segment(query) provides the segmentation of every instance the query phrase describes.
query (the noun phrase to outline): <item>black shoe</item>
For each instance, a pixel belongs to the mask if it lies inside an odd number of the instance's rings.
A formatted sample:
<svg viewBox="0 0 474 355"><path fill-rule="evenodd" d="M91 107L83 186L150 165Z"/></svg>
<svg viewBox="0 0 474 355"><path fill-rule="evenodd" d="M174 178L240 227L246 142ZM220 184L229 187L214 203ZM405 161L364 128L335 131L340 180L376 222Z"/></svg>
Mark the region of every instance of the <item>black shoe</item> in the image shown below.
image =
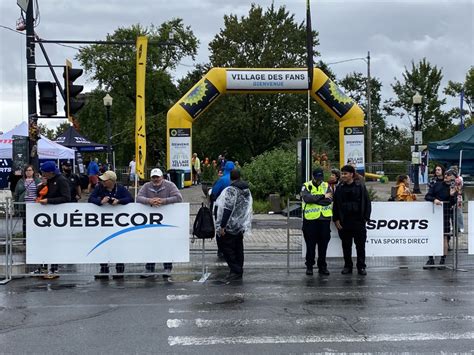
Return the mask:
<svg viewBox="0 0 474 355"><path fill-rule="evenodd" d="M241 281L243 277L243 274L231 273L226 277L225 282L226 280L226 284L237 281Z"/></svg>
<svg viewBox="0 0 474 355"><path fill-rule="evenodd" d="M366 268L360 268L359 270L358 268L358 273L359 275L363 275L363 276L367 275L367 273L365 269Z"/></svg>
<svg viewBox="0 0 474 355"><path fill-rule="evenodd" d="M329 276L330 274L330 273L327 268L319 268L318 273L321 275Z"/></svg>
<svg viewBox="0 0 474 355"><path fill-rule="evenodd" d="M313 269L311 268L307 268L306 271L306 275L311 276L313 275Z"/></svg>
<svg viewBox="0 0 474 355"><path fill-rule="evenodd" d="M108 277L109 269L108 267L101 267L100 270L99 274L94 276L95 280L96 279L108 280L109 276Z"/></svg>
<svg viewBox="0 0 474 355"><path fill-rule="evenodd" d="M440 260L439 266L440 265L438 268L438 270L444 270L446 269L445 262L445 258L443 255Z"/></svg>
<svg viewBox="0 0 474 355"><path fill-rule="evenodd" d="M423 265L423 269L431 269L433 268L429 267L435 265L435 261L434 258L430 257L426 263L424 267Z"/></svg>
<svg viewBox="0 0 474 355"><path fill-rule="evenodd" d="M341 274L352 274L352 268L346 267L345 266L341 272Z"/></svg>

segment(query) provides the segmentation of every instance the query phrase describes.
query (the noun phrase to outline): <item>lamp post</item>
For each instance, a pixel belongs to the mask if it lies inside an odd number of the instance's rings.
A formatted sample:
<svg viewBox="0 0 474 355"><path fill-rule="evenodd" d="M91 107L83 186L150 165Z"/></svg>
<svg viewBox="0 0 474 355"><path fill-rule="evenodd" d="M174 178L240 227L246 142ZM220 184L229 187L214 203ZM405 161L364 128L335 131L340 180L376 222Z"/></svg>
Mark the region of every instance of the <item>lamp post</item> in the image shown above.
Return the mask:
<svg viewBox="0 0 474 355"><path fill-rule="evenodd" d="M413 191L416 195L421 193L419 185L419 165L420 161L419 148L419 144L422 144L422 136L421 131L419 125L419 108L422 102L422 97L417 91L412 99L413 104L415 108L415 125L414 140L416 160L414 166L415 169L414 174L414 187Z"/></svg>
<svg viewBox="0 0 474 355"><path fill-rule="evenodd" d="M110 169L112 160L111 157L111 129L110 110L112 105L113 99L108 93L107 93L105 97L103 98L103 102L106 109L106 113L107 133L107 137L108 141L107 148L107 162L109 165L109 171Z"/></svg>
<svg viewBox="0 0 474 355"><path fill-rule="evenodd" d="M330 65L342 63L358 60L364 61L367 65L367 80L366 85L367 107L366 109L367 127L366 135L367 137L366 163L371 164L372 162L372 134L371 111L371 88L370 84L371 79L370 66L370 51L368 51L367 57L353 58L331 63L327 63L327 65Z"/></svg>

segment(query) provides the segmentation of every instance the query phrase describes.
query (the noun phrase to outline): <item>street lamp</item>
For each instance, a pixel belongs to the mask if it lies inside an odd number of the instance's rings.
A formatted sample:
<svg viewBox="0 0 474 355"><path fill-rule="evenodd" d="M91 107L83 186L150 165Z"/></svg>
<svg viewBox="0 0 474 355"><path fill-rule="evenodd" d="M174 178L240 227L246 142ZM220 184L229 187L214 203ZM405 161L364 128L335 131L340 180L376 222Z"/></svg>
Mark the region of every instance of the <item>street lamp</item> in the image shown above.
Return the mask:
<svg viewBox="0 0 474 355"><path fill-rule="evenodd" d="M415 108L415 127L414 138L415 152L416 158L414 166L415 169L414 174L414 187L413 191L416 195L421 193L419 185L419 169L420 159L419 148L419 144L422 144L422 134L421 130L419 126L419 108L422 102L423 97L417 92L416 92L412 99L413 104Z"/></svg>
<svg viewBox="0 0 474 355"><path fill-rule="evenodd" d="M111 155L111 129L110 110L112 105L113 99L108 93L107 93L105 97L103 98L103 102L106 109L106 113L107 133L108 142L107 147L107 162L109 165L109 170L111 170L111 160L112 162Z"/></svg>
<svg viewBox="0 0 474 355"><path fill-rule="evenodd" d="M353 58L331 63L327 63L327 65L330 65L342 63L358 60L364 61L367 65L367 78L366 87L367 105L366 109L367 127L367 135L366 133L367 138L366 163L371 164L372 162L372 133L371 110L371 88L370 84L371 79L370 66L370 51L368 51L367 57L363 57Z"/></svg>

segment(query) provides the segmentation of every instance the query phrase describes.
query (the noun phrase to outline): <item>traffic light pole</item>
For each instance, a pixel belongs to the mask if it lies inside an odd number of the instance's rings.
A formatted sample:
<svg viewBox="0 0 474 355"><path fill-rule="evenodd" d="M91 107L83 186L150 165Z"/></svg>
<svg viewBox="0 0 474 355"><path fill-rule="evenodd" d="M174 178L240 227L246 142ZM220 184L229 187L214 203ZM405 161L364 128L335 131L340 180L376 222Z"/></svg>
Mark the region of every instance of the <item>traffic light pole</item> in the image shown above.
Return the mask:
<svg viewBox="0 0 474 355"><path fill-rule="evenodd" d="M28 117L29 151L30 163L38 170L39 166L38 149L38 138L39 134L38 129L38 121L36 101L36 77L35 54L35 43L33 7L34 1L29 1L28 4L26 14L26 49L27 71L27 83L28 105Z"/></svg>

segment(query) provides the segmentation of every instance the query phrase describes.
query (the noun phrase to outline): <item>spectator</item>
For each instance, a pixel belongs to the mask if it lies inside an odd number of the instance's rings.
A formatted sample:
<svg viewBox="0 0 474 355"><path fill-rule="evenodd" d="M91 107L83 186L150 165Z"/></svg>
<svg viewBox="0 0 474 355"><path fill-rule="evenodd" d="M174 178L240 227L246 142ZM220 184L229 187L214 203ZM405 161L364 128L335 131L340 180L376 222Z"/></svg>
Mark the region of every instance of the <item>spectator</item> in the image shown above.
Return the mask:
<svg viewBox="0 0 474 355"><path fill-rule="evenodd" d="M215 182L211 189L210 201L211 212L212 210L215 217L216 211L214 208L214 204L217 199L222 192L226 187L230 186L231 182L230 173L235 167L233 162L229 161L225 164L222 176ZM218 249L217 256L222 259L224 255L220 245L221 238L220 238L219 234L216 234L216 241Z"/></svg>
<svg viewBox="0 0 474 355"><path fill-rule="evenodd" d="M110 170L99 176L101 183L97 186L95 188L89 197L88 202L93 203L99 206L108 205L116 206L117 205L125 205L134 201L128 190L123 186L117 183L117 178L116 173ZM100 275L96 275L95 279L108 279L109 268L107 263L102 263L100 266ZM123 274L125 265L122 263L116 263L116 274ZM123 278L123 275L113 275L114 280Z"/></svg>
<svg viewBox="0 0 474 355"><path fill-rule="evenodd" d="M397 190L396 197L396 201L416 201L416 194L413 194L410 190L410 179L408 175L401 174L397 178L396 186Z"/></svg>
<svg viewBox="0 0 474 355"><path fill-rule="evenodd" d="M464 224L462 208L463 196L463 179L461 175L459 174L457 166L452 166L450 169L452 170L455 176L455 185L457 193L457 203L456 208L457 224L458 232L464 233Z"/></svg>
<svg viewBox="0 0 474 355"><path fill-rule="evenodd" d="M63 175L67 180L69 184L70 188L71 202L77 202L80 200L82 192L81 189L79 176L73 173L72 170L72 166L70 162L65 162L63 165Z"/></svg>
<svg viewBox="0 0 474 355"><path fill-rule="evenodd" d="M433 172L433 176L428 184L428 188L431 188L436 182L445 180L444 179L444 176L445 170L444 166L438 164L436 165L435 166Z"/></svg>
<svg viewBox="0 0 474 355"><path fill-rule="evenodd" d="M17 182L13 196L14 201L21 204L16 206L16 209L22 217L22 225L23 237L24 239L23 244L26 244L26 207L23 203L31 203L36 201L37 195L37 188L41 181L37 176L32 165L25 166L23 171L22 178Z"/></svg>
<svg viewBox="0 0 474 355"><path fill-rule="evenodd" d="M89 177L89 181L88 190L89 193L94 189L98 182L99 168L98 162L98 158L93 158L95 159L91 160L87 168L87 173Z"/></svg>
<svg viewBox="0 0 474 355"><path fill-rule="evenodd" d="M60 172L56 165L53 161L47 161L41 165L42 179L41 183L38 186L38 195L37 202L43 205L52 204L58 204L70 202L71 198L69 184L65 177ZM49 279L58 278L58 264L51 264L49 272L43 278Z"/></svg>
<svg viewBox="0 0 474 355"><path fill-rule="evenodd" d="M351 274L353 266L352 257L352 243L353 239L356 246L357 256L357 261L356 266L360 275L366 275L365 252L365 245L367 237L366 222L369 221L371 212L371 203L368 192L364 184L359 179L355 180L356 173L355 168L350 165L346 165L341 168L341 184L336 190L333 202L333 219L341 239L344 258L344 267L341 274Z"/></svg>
<svg viewBox="0 0 474 355"><path fill-rule="evenodd" d="M444 241L443 256L441 257L438 269L445 269L445 262L448 251L448 245L450 238L450 233L451 229L450 222L453 222L453 209L456 205L457 201L457 192L455 184L455 178L454 173L451 169L445 172L443 181L438 179L430 188L425 197L425 201L430 201L437 205L443 206L443 223ZM433 256L430 256L424 268L425 269L431 268L435 264L435 260Z"/></svg>
<svg viewBox="0 0 474 355"><path fill-rule="evenodd" d="M136 166L135 155L133 155L132 159L129 163L128 171L129 175L129 179L132 183L134 187L135 186L136 176Z"/></svg>
<svg viewBox="0 0 474 355"><path fill-rule="evenodd" d="M340 183L340 178L341 174L340 170L336 169L332 169L331 172L331 174L329 180L328 179L329 188L334 196L336 189Z"/></svg>
<svg viewBox="0 0 474 355"><path fill-rule="evenodd" d="M200 183L201 165L200 159L198 158L197 153L193 153L192 162L192 173L193 185L197 185Z"/></svg>
<svg viewBox="0 0 474 355"><path fill-rule="evenodd" d="M318 257L317 261L318 271L319 275L329 275L326 260L326 255L328 244L330 240L330 225L332 214L331 204L333 196L328 184L323 181L324 177L323 169L317 167L312 174L312 180L308 181L304 183L301 191L303 216L303 233L306 246L306 275L313 275L313 267L315 263L315 252L316 244L318 247Z"/></svg>
<svg viewBox="0 0 474 355"><path fill-rule="evenodd" d="M223 190L216 202L216 230L221 239L221 247L230 270L227 280L229 282L242 279L244 259L243 238L245 233L249 231L251 227L252 215L252 196L247 183L240 179L240 172L237 170L233 170L230 174L231 184Z"/></svg>
<svg viewBox="0 0 474 355"><path fill-rule="evenodd" d="M155 206L159 206L169 204L182 202L183 198L176 185L172 182L164 179L162 169L156 168L150 172L151 181L144 184L142 188L138 191L137 202L140 203ZM165 273L162 277L168 278L172 268L172 262L162 264L163 265ZM155 273L155 263L147 263L144 270L148 273ZM143 279L149 276L147 275L142 275Z"/></svg>

